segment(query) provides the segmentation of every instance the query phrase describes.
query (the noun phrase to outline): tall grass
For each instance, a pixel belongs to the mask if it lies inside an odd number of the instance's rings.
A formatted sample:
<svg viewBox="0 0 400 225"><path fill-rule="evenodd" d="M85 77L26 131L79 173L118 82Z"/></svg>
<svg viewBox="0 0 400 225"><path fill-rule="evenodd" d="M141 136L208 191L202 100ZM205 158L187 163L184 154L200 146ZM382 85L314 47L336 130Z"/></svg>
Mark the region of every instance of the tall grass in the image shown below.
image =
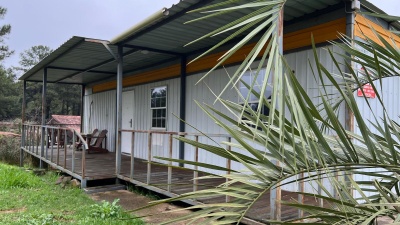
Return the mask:
<svg viewBox="0 0 400 225"><path fill-rule="evenodd" d="M11 166L10 165L0 164L0 189L21 188L34 188L40 186L41 182L40 178L35 176L33 176L25 171L24 169Z"/></svg>
<svg viewBox="0 0 400 225"><path fill-rule="evenodd" d="M10 164L14 165L18 165L19 164L20 156L20 141L21 141L20 137L16 136L12 136L0 135L0 161Z"/></svg>

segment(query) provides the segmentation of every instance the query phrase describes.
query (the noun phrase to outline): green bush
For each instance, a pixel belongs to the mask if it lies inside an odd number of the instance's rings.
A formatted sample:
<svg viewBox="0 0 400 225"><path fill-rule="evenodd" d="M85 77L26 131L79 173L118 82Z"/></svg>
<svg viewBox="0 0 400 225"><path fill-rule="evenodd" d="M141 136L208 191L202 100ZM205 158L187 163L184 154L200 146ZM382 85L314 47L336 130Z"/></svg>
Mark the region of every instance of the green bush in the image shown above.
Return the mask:
<svg viewBox="0 0 400 225"><path fill-rule="evenodd" d="M19 164L20 154L20 137L10 136L6 136L0 135L0 161L2 161L13 165L17 165Z"/></svg>
<svg viewBox="0 0 400 225"><path fill-rule="evenodd" d="M118 203L119 199L115 199L112 203L106 201L102 201L101 204L95 204L91 206L92 210L92 214L94 218L99 218L103 219L110 218L119 218L121 215L122 211L121 206L118 205Z"/></svg>

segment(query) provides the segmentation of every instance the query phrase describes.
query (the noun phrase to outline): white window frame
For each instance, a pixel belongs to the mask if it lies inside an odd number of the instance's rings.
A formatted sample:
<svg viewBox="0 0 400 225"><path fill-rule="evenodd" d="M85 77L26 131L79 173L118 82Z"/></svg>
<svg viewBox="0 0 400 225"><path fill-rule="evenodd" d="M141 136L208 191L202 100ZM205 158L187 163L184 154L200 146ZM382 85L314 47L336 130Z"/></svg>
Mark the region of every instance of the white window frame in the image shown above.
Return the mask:
<svg viewBox="0 0 400 225"><path fill-rule="evenodd" d="M245 88L247 89L245 85L241 82L238 82L238 86L237 87L239 92L238 99L238 103L240 104L244 104L244 99L243 101L242 97L245 99L247 98L247 95L241 97L240 95L242 95L242 89ZM255 70L246 71L243 75L242 78L242 80L245 75L250 76L250 83L248 83L248 85L252 86L252 80L256 73L257 69L253 69ZM247 104L258 103L259 103L259 100L251 100L251 96ZM272 76L270 76L269 79L269 84L272 86ZM261 91L262 84L257 84L256 82L256 86L258 86L260 90L258 91ZM259 75L264 72L265 74L265 68L262 68ZM272 87L270 87L271 91L270 89L270 94L272 94ZM268 92L268 88L265 93L265 96ZM250 93L250 91L248 88L248 93ZM264 79L265 78L262 78L262 82ZM267 95L266 97L268 97Z"/></svg>
<svg viewBox="0 0 400 225"><path fill-rule="evenodd" d="M168 115L167 117L168 101L168 89L167 85L163 85L165 86L160 86L152 87L150 90L150 124L151 130L166 130L167 128L167 121ZM158 88L165 88L166 92L165 97L165 106L161 107L152 107L151 102L153 98L152 99L152 94L155 88L156 89ZM163 127L153 127L153 118L154 120L153 114L153 110L157 110L158 109L165 109L165 126ZM156 118L158 118L157 116ZM160 118L162 118L161 116Z"/></svg>

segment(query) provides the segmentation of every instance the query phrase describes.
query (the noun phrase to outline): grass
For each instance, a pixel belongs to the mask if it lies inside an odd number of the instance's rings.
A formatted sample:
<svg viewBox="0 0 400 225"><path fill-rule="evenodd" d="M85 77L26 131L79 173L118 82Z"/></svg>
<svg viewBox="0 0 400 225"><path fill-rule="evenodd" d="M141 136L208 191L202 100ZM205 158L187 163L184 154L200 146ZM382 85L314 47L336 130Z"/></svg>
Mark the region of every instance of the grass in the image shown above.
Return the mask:
<svg viewBox="0 0 400 225"><path fill-rule="evenodd" d="M21 225L33 225L78 224L105 224L109 225L118 224L131 224L135 225L144 224L143 221L136 219L130 219L130 215L124 212L116 201L112 203L105 202L97 203L79 189L70 187L64 188L54 184L57 178L56 173L47 173L46 175L39 177L20 168L0 163L0 224Z"/></svg>

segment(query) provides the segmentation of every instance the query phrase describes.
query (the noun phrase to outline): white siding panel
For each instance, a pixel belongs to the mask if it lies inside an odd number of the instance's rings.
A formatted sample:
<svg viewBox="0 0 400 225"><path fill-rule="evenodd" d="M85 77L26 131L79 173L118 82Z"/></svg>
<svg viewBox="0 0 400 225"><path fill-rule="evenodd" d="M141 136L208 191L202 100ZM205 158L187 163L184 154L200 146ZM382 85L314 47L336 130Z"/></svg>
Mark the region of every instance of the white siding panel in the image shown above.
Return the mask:
<svg viewBox="0 0 400 225"><path fill-rule="evenodd" d="M207 104L228 115L232 114L219 103L214 104L215 99L229 81L228 72L231 76L238 66L234 66L224 69L220 69L215 71L201 82L196 85L199 80L205 73L200 73L193 75L187 77L186 114L186 122L191 125L186 125L186 132L193 133L199 133L192 126L207 134L227 134L224 130L210 119L196 104L195 100L202 104ZM136 130L151 130L150 92L151 88L162 86L167 86L168 96L168 106L167 131L179 131L179 119L172 114L179 116L180 88L180 78L140 85L124 89L124 91L135 89L135 96L134 103L135 107L133 127ZM89 132L95 128L109 130L109 136L108 147L114 151L115 141L115 90L106 92L85 96L85 103L84 114L87 119L83 122L85 126L84 131ZM321 83L315 81L309 61L313 62L314 58L312 50L305 50L293 53L285 54L289 64L295 72L300 82L317 105L320 101L315 97L319 96L318 88ZM152 156L168 157L168 135L154 135L152 142ZM135 157L147 159L148 143L148 134L137 134L135 141ZM226 161L221 158L201 150L199 152L199 161L210 163L221 166L226 166ZM321 57L322 63L328 70L335 71L333 63L329 61L328 53L325 48L317 48L318 55ZM238 102L238 96L235 89L228 88L222 96L223 99L229 100L234 102ZM194 160L194 147L185 145L185 160ZM215 138L214 142L202 136L199 141L209 144L217 145L226 140L226 138ZM174 148L173 157L178 159L178 142L174 140L173 144ZM288 190L296 190L298 186L294 183L284 188ZM239 163L232 163L232 169L244 169ZM339 115L342 122L344 123L344 108ZM328 47L335 51L339 50L332 47ZM313 189L310 186L305 189Z"/></svg>
<svg viewBox="0 0 400 225"><path fill-rule="evenodd" d="M374 83L382 99L388 114L388 117L398 123L400 123L400 117L399 119L400 111L399 103L398 99L400 95L400 77L391 77L382 79L382 86L379 81L375 81ZM362 97L357 97L357 92L354 94L362 116L364 121L366 121L368 128L374 133L378 133L378 131L369 121L375 122L377 119L379 123L384 117L383 107L377 98L369 98L365 99ZM370 181L376 178L363 175L355 175L354 178L357 181ZM354 129L356 134L361 135L361 133L356 120L355 120L355 125ZM383 169L364 169L370 172L378 171L385 172ZM359 197L360 195L355 191L355 196ZM371 195L373 193L367 193L367 195ZM358 141L356 144L360 144Z"/></svg>
<svg viewBox="0 0 400 225"><path fill-rule="evenodd" d="M104 92L89 95L85 95L84 120L85 129L84 127L84 133L90 133L96 128L100 130L106 129L108 130L107 137L107 149L112 152L116 151L115 150L115 133L116 125L115 127L116 115L116 90Z"/></svg>
<svg viewBox="0 0 400 225"><path fill-rule="evenodd" d="M134 105L135 103L133 129L136 130L151 130L151 112L150 105L151 89L156 87L167 86L167 128L159 131L179 131L179 119L174 116L175 115L179 116L180 100L180 79L171 79L137 86L126 89L135 89L135 96ZM168 157L169 151L169 135L154 134L152 138L152 156ZM135 157L144 159L148 159L148 134L138 134L135 138ZM173 157L177 159L179 154L178 149L178 142L174 140L173 143Z"/></svg>
<svg viewBox="0 0 400 225"><path fill-rule="evenodd" d="M215 98L214 94L218 95L229 81L229 77L227 72L232 76L237 66L224 69L220 69L215 71L198 84L196 85L204 73L189 76L187 80L187 88L188 92L186 106L186 121L193 126L205 133L212 134L227 134L224 130L213 121L195 104L195 100L210 105L228 115L233 115L219 103L214 104ZM312 49L291 53L285 55L289 64L294 71L301 84L306 90L316 105L322 102L316 97L320 96L319 88L322 83L316 81L312 71L316 72L315 66L311 67L309 63L314 64L314 54ZM321 47L317 49L317 53L323 65L330 71L336 72L337 70L329 57L329 52L325 49L329 47L332 51L339 52L340 50L331 46L326 47ZM209 153L200 150L199 161L202 162L212 163L216 165L222 166L226 165L226 161ZM238 102L238 95L234 89L228 89L222 96L223 99ZM193 160L194 156L194 148L190 146L185 146L185 159L189 160ZM284 187L283 189L295 191L298 185L295 182ZM344 124L345 120L343 107L339 112L340 121ZM245 169L238 163L232 163L232 168L238 170ZM310 184L305 187L308 190L315 190L317 184ZM198 132L190 126L186 126L186 132ZM326 179L323 181L329 191L333 191ZM220 143L225 140L222 138L215 138L215 142ZM334 88L328 88L328 93L334 93ZM203 140L208 144L216 144L209 140ZM325 77L324 82L328 81ZM262 148L257 148L261 150Z"/></svg>

